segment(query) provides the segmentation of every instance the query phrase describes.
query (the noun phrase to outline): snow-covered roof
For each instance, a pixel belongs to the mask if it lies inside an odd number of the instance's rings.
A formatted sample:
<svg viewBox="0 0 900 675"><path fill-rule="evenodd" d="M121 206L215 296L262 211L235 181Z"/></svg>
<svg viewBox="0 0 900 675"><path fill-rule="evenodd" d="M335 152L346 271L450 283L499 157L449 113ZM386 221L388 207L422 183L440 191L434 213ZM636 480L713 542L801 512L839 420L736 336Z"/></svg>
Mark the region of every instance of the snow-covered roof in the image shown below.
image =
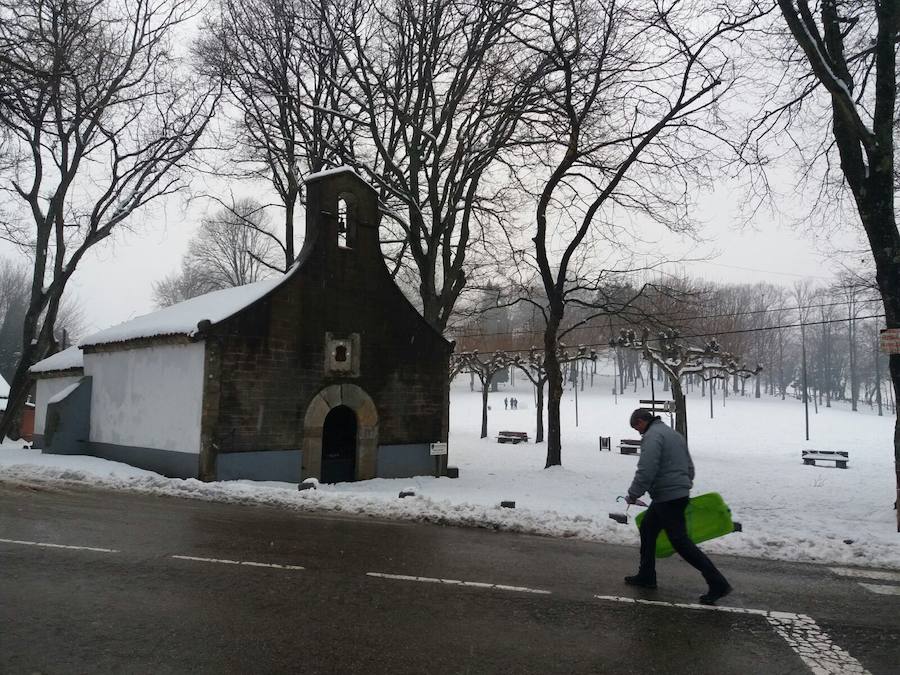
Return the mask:
<svg viewBox="0 0 900 675"><path fill-rule="evenodd" d="M81 347L129 341L135 339L182 335L190 337L198 333L198 321L209 320L213 325L233 315L259 299L282 283L291 276L290 272L286 275L237 287L214 291L130 320L88 336L79 343Z"/></svg>
<svg viewBox="0 0 900 675"><path fill-rule="evenodd" d="M75 345L48 357L33 365L29 370L32 373L41 373L74 369L83 367L83 356L82 351L79 346Z"/></svg>
<svg viewBox="0 0 900 675"><path fill-rule="evenodd" d="M359 176L359 175L352 167L343 166L324 170L310 174L306 178L304 182L306 183L324 178L330 176L346 173L354 175L361 181L370 187L369 183Z"/></svg>
<svg viewBox="0 0 900 675"><path fill-rule="evenodd" d="M83 367L83 356L81 348L75 345L48 357L33 365L28 371L32 373L42 373L67 370Z"/></svg>

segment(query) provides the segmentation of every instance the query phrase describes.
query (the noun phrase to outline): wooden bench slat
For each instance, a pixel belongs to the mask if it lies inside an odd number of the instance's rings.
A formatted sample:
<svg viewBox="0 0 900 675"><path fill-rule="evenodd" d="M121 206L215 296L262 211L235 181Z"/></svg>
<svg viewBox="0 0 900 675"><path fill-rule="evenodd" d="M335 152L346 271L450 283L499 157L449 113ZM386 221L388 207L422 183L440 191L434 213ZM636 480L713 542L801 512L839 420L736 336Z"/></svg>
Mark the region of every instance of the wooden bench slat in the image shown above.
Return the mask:
<svg viewBox="0 0 900 675"><path fill-rule="evenodd" d="M831 451L801 450L801 457L804 465L809 465L816 466L816 461L827 461L834 462L836 468L846 469L849 461L849 451Z"/></svg>

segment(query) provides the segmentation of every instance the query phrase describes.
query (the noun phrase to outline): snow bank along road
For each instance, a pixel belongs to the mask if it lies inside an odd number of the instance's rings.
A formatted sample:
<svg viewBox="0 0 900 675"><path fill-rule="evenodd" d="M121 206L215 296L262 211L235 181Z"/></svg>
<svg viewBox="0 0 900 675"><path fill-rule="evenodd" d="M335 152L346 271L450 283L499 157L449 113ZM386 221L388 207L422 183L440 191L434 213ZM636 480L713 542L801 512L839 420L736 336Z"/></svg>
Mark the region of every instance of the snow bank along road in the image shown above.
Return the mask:
<svg viewBox="0 0 900 675"><path fill-rule="evenodd" d="M900 580L893 572L720 557L716 559L738 590L719 608L702 608L694 604L703 587L697 573L676 559L660 561L660 590L652 592L623 587L620 577L632 571L637 552L631 547L371 519L287 513L282 510L47 485L0 483L0 672L143 672L498 673L753 673L893 673L900 658L900 625L895 594L865 592L860 583L898 589Z"/></svg>

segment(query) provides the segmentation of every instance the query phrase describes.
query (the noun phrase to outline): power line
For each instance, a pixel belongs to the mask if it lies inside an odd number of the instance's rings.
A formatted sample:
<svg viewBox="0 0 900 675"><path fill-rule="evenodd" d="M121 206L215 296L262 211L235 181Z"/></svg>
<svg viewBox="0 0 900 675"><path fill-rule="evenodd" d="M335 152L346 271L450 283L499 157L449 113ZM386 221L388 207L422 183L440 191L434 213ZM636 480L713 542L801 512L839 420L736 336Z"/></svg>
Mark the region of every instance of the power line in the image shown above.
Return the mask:
<svg viewBox="0 0 900 675"><path fill-rule="evenodd" d="M860 303L882 302L881 298L869 298L867 299L856 299L852 301L847 300L801 306L802 305L735 312L687 317L678 317L666 318L670 322L688 322L719 318L723 318L792 311L818 309ZM509 331L498 331L496 332L464 333L452 334L454 338L483 337L506 335L520 335L527 334L527 332L516 333ZM566 330L568 331L596 329L590 325L583 326L576 326ZM535 335L543 335L542 331L527 331ZM835 319L836 322L842 322L850 319ZM812 325L811 322L805 322L805 325Z"/></svg>
<svg viewBox="0 0 900 675"><path fill-rule="evenodd" d="M796 323L746 329L738 329L727 331L720 331L709 333L698 333L690 335L679 335L677 339L686 339L706 337L717 337L725 335L760 332L805 326L823 325L837 323L843 323L849 320L844 318ZM603 343L579 343L572 348L580 348L611 347L607 341ZM508 349L490 350L511 353L530 352L538 347L533 347L525 349ZM875 314L861 317L855 317L855 320L861 320L884 318L886 314ZM650 337L649 341L657 341L662 338ZM497 333L496 335L516 335L511 333Z"/></svg>

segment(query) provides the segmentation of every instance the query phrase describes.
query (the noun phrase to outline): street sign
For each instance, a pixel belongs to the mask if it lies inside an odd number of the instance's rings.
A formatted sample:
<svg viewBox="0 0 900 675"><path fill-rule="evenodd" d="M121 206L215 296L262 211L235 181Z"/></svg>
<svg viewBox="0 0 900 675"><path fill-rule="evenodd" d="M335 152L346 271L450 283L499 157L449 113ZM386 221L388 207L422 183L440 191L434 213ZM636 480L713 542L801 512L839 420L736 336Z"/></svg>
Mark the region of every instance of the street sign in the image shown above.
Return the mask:
<svg viewBox="0 0 900 675"><path fill-rule="evenodd" d="M433 456L448 455L448 444L445 442L435 442L430 444L430 454Z"/></svg>
<svg viewBox="0 0 900 675"><path fill-rule="evenodd" d="M881 351L890 354L900 354L900 329L896 328L892 328L890 329L882 329L880 332L880 347Z"/></svg>

